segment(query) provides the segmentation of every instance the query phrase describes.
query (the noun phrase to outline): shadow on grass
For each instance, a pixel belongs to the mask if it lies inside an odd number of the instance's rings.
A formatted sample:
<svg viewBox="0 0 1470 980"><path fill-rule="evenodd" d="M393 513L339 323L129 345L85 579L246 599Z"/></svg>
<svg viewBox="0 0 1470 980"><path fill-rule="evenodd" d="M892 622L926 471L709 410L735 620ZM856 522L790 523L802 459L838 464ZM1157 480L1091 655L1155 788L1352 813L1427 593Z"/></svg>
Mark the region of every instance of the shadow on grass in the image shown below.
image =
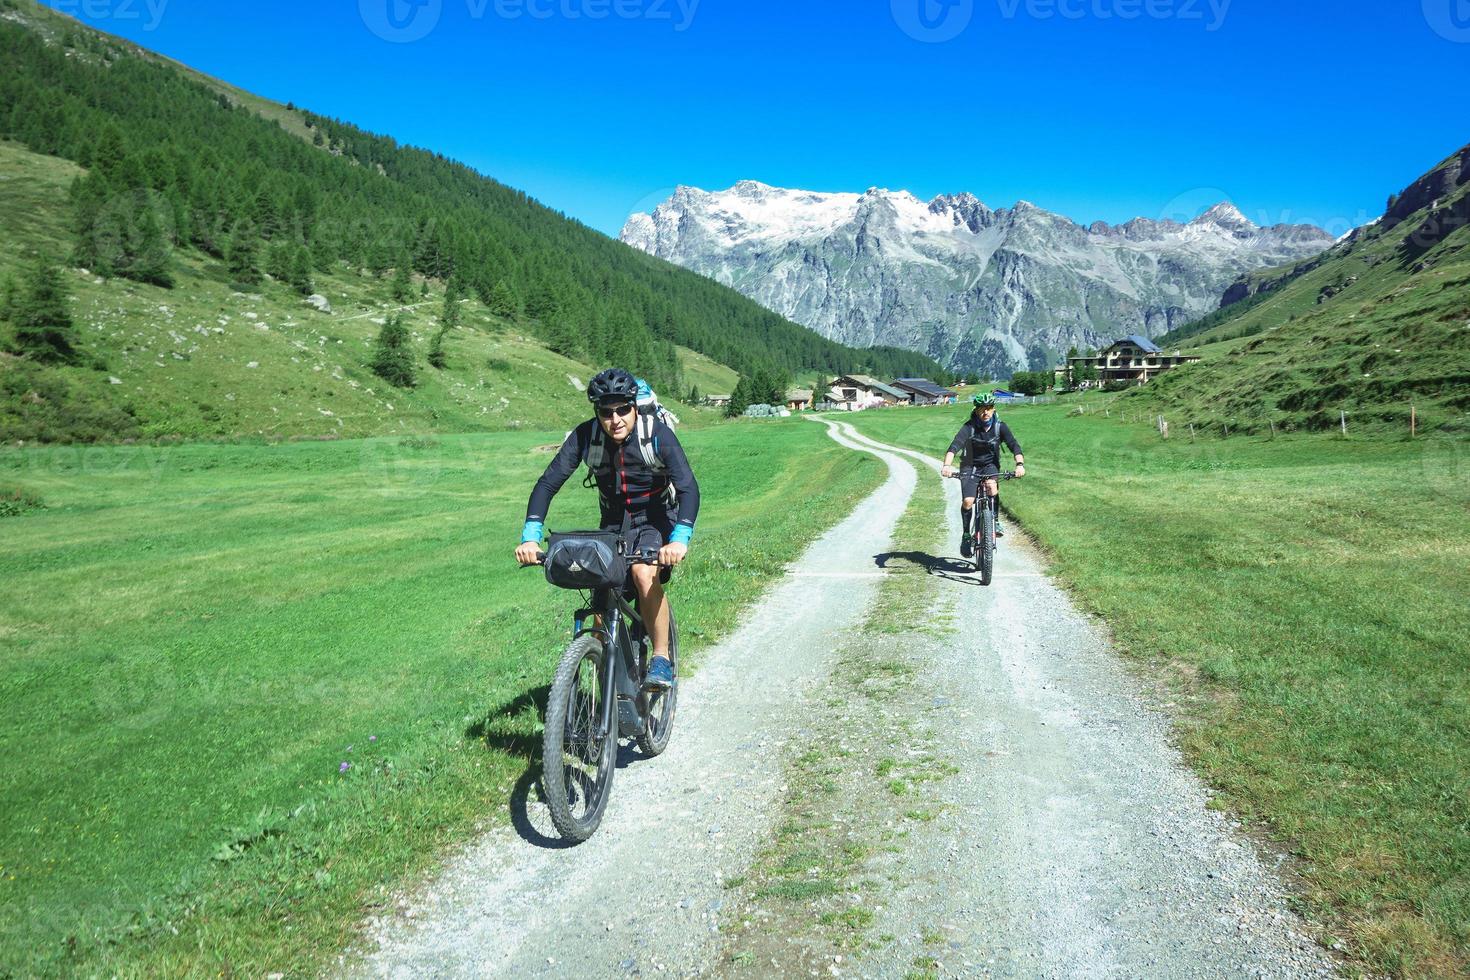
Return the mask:
<svg viewBox="0 0 1470 980"><path fill-rule="evenodd" d="M543 684L523 692L510 701L491 710L465 730L465 737L491 750L496 750L524 763L525 769L512 786L508 803L513 827L524 840L536 846L548 848L561 848L571 846L571 842L547 835L537 828L530 817L529 800L533 789L539 781L542 765L542 736L540 728L544 721L550 684Z"/></svg>
<svg viewBox="0 0 1470 980"><path fill-rule="evenodd" d="M541 779L543 751L542 730L550 685L545 684L527 690L510 701L490 711L465 729L465 738L524 762L525 768L512 787L508 802L513 827L524 840L533 845L549 849L558 849L575 846L574 842L544 833L531 818L530 798ZM630 763L646 758L632 743L619 743L615 766L619 769L626 768ZM527 712L533 712L537 730L528 731L531 720Z"/></svg>

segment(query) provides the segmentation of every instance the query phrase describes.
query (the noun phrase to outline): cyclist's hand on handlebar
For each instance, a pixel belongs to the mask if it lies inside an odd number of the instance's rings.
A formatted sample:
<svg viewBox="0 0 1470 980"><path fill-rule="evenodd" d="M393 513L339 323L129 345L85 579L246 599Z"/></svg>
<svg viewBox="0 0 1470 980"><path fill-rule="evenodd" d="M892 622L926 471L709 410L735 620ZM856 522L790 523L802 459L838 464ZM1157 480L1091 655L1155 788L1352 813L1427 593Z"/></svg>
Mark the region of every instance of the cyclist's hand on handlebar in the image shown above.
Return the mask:
<svg viewBox="0 0 1470 980"><path fill-rule="evenodd" d="M1015 474L1017 478L1021 478L1025 476L1025 468L1024 464L1017 463L1016 465Z"/></svg>
<svg viewBox="0 0 1470 980"><path fill-rule="evenodd" d="M658 563L662 566L671 567L676 566L683 561L687 554L688 549L686 544L672 543L664 546L660 549L658 556Z"/></svg>
<svg viewBox="0 0 1470 980"><path fill-rule="evenodd" d="M941 470L943 478L950 478L954 476L956 472L955 467L948 465L944 465Z"/></svg>
<svg viewBox="0 0 1470 980"><path fill-rule="evenodd" d="M539 562L542 554L539 544L535 542L524 542L517 547L515 551L516 560L523 566L535 565Z"/></svg>

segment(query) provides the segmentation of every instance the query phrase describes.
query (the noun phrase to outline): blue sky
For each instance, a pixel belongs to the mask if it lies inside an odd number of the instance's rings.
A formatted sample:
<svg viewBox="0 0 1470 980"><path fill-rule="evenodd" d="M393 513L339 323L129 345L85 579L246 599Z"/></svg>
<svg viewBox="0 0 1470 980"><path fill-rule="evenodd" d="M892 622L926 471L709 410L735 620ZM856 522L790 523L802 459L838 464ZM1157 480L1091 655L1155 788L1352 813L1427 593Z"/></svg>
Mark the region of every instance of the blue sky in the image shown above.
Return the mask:
<svg viewBox="0 0 1470 980"><path fill-rule="evenodd" d="M716 190L743 178L819 190L908 189L922 197L968 190L995 208L1023 199L1082 221L1191 215L1226 198L1258 222L1313 221L1337 233L1381 213L1385 198L1470 139L1463 98L1470 75L1470 0L849 0L839 3L750 0L344 0L307 5L265 0L49 0L49 5L262 95L306 107L455 157L611 235L631 210L648 210L680 183Z"/></svg>

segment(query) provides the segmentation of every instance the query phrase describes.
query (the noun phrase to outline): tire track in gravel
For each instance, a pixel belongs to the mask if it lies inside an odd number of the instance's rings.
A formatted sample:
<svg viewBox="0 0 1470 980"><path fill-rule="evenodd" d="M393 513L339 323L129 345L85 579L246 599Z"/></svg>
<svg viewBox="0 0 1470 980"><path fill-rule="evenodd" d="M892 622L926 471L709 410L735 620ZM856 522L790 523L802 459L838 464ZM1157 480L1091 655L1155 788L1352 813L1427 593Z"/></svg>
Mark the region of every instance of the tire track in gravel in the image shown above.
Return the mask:
<svg viewBox="0 0 1470 980"><path fill-rule="evenodd" d="M1043 573L1036 552L1014 529L998 549L995 586L946 573L930 576L957 627L948 640L908 651L931 696L912 703L913 717L932 733L959 774L929 790L942 816L912 830L897 867L886 870L891 893L873 898L882 907L871 932L895 937L861 958L827 966L831 975L898 976L909 974L956 976L1221 977L1318 977L1335 975L1335 965L1286 905L1286 892L1264 858L1228 818L1208 808L1209 793L1171 744L1169 719L1153 707L1100 632ZM874 441L843 425L847 439L872 452L901 454L937 471L938 461ZM945 480L949 548L957 548L959 487Z"/></svg>
<svg viewBox="0 0 1470 980"><path fill-rule="evenodd" d="M528 829L500 828L473 844L422 890L400 898L394 911L368 923L366 948L343 958L343 972L380 976L604 977L666 970L677 976L708 971L718 943L716 915L723 901L725 878L742 872L769 834L782 786L786 739L800 734L807 693L827 676L839 633L859 623L879 579L850 572L870 569L873 549L886 544L916 485L915 469L895 453L879 451L890 472L884 484L812 546L750 614L735 633L706 653L701 671L681 683L679 713L670 747L658 760L644 761L625 751L600 830L586 845L558 848L543 805L527 804ZM858 441L827 423L835 440L857 450Z"/></svg>

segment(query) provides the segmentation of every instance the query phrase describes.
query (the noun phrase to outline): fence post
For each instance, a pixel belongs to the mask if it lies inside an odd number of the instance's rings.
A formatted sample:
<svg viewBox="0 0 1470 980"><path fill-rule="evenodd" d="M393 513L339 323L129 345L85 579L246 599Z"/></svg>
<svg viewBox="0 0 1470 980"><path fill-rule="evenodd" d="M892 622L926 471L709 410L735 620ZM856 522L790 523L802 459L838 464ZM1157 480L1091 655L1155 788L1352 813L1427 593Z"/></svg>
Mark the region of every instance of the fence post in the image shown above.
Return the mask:
<svg viewBox="0 0 1470 980"><path fill-rule="evenodd" d="M1276 431L1274 425L1274 420L1268 419L1268 423L1270 427L1271 438L1274 442L1276 435Z"/></svg>
<svg viewBox="0 0 1470 980"><path fill-rule="evenodd" d="M1193 422L1189 423L1190 435L1191 443L1195 442L1195 428Z"/></svg>
<svg viewBox="0 0 1470 980"><path fill-rule="evenodd" d="M1345 410L1340 410L1340 422L1342 434L1345 438L1347 434L1346 417Z"/></svg>
<svg viewBox="0 0 1470 980"><path fill-rule="evenodd" d="M1416 406L1411 404L1411 417L1410 421L1411 437L1412 439L1416 434L1416 424L1417 420L1416 411Z"/></svg>

